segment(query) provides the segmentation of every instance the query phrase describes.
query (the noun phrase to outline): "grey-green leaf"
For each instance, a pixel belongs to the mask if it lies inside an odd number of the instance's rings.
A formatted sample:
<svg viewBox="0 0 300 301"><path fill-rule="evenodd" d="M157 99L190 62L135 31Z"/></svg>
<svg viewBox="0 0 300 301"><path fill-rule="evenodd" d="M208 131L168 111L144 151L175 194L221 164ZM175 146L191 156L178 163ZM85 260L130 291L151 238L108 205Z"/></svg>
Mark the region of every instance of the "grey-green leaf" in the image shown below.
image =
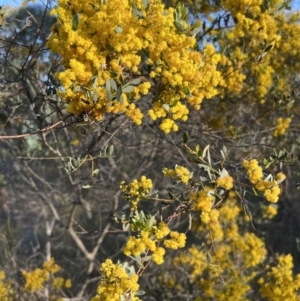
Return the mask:
<svg viewBox="0 0 300 301"><path fill-rule="evenodd" d="M89 3L93 8L95 11L96 12L100 11L99 10L99 9L95 4L91 3Z"/></svg>
<svg viewBox="0 0 300 301"><path fill-rule="evenodd" d="M163 104L163 107L168 113L170 109L170 106L167 104Z"/></svg>
<svg viewBox="0 0 300 301"><path fill-rule="evenodd" d="M129 93L133 91L134 87L135 86L129 85L127 86L122 88L122 91L125 93Z"/></svg>
<svg viewBox="0 0 300 301"><path fill-rule="evenodd" d="M114 79L111 79L110 81L112 90L117 91L117 85Z"/></svg>
<svg viewBox="0 0 300 301"><path fill-rule="evenodd" d="M80 17L79 13L78 13L74 15L72 21L72 30L76 31L78 28Z"/></svg>
<svg viewBox="0 0 300 301"><path fill-rule="evenodd" d="M186 132L184 132L183 137L183 143L186 144L188 142L189 138L188 133Z"/></svg>
<svg viewBox="0 0 300 301"><path fill-rule="evenodd" d="M185 32L185 29L181 23L177 21L174 21L174 24L175 26L178 30L183 32L184 30Z"/></svg>
<svg viewBox="0 0 300 301"><path fill-rule="evenodd" d="M194 36L195 36L202 30L202 26L198 27L197 27L192 30L191 34Z"/></svg>
<svg viewBox="0 0 300 301"><path fill-rule="evenodd" d="M121 102L122 92L122 87L120 86L117 87L116 99L120 102Z"/></svg>
<svg viewBox="0 0 300 301"><path fill-rule="evenodd" d="M109 156L112 156L114 151L114 146L112 145L110 145L108 149Z"/></svg>
<svg viewBox="0 0 300 301"><path fill-rule="evenodd" d="M141 83L141 78L137 78L133 79L130 83L132 85L137 85Z"/></svg>

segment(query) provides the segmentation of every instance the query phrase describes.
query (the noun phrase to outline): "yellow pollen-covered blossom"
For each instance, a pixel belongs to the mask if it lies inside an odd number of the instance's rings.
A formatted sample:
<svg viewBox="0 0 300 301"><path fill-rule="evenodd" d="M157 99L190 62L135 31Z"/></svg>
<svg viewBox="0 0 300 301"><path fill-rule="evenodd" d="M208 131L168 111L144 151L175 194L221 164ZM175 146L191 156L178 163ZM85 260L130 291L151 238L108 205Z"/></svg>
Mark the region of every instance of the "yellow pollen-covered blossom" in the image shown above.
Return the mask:
<svg viewBox="0 0 300 301"><path fill-rule="evenodd" d="M293 271L293 257L289 254L287 255L282 255L278 257L278 265L269 269L265 277L261 277L258 281L260 288L260 292L262 296L268 300L274 301L285 300L295 300L295 301L299 299L298 293L300 288L300 274L297 274L294 278Z"/></svg>
<svg viewBox="0 0 300 301"><path fill-rule="evenodd" d="M264 206L262 212L263 218L267 219L271 219L275 216L277 215L278 211L276 207L274 206L276 205L271 204L267 206Z"/></svg>
<svg viewBox="0 0 300 301"><path fill-rule="evenodd" d="M48 272L52 274L56 273L57 272L61 269L59 265L56 264L53 257L51 257L49 261L45 261L43 264L43 268Z"/></svg>
<svg viewBox="0 0 300 301"><path fill-rule="evenodd" d="M0 270L0 292L1 300L6 301L15 300L16 298L15 293L12 286L9 281L6 280L6 276L4 271L2 270Z"/></svg>
<svg viewBox="0 0 300 301"><path fill-rule="evenodd" d="M54 258L52 257L49 261L45 261L43 264L43 269L39 268L37 268L31 272L28 272L23 270L22 273L26 281L24 288L32 293L38 290L42 290L44 286L44 283L49 280L50 276L50 274L54 274L60 270L60 266L59 266L54 262ZM58 282L54 282L55 286Z"/></svg>
<svg viewBox="0 0 300 301"><path fill-rule="evenodd" d="M255 159L251 159L253 160L247 161L248 160L243 161L243 167L246 168L249 179L252 184L256 184L257 182L263 178L263 174L262 169L259 165L257 160Z"/></svg>
<svg viewBox="0 0 300 301"><path fill-rule="evenodd" d="M247 172L250 182L255 185L255 188L262 193L263 193L264 197L270 202L275 203L278 201L281 190L279 186L280 183L285 179L285 175L282 173L278 173L276 176L276 180L272 181L268 181L261 179L263 178L263 174L262 169L259 165L257 161L258 160L252 159L254 160L246 161L246 159L243 163L243 167L247 169Z"/></svg>
<svg viewBox="0 0 300 301"><path fill-rule="evenodd" d="M66 281L65 279L64 287L67 288L71 288L72 287L72 283L71 279L67 279Z"/></svg>
<svg viewBox="0 0 300 301"><path fill-rule="evenodd" d="M163 168L163 174L171 177L178 181L179 181L185 184L188 184L189 180L192 178L193 174L185 167L178 165L177 165L173 171L173 169Z"/></svg>
<svg viewBox="0 0 300 301"><path fill-rule="evenodd" d="M292 120L291 118L285 118L279 117L276 122L276 127L273 133L273 136L276 137L284 135L286 131L289 127L290 124Z"/></svg>
<svg viewBox="0 0 300 301"><path fill-rule="evenodd" d="M222 187L226 189L227 190L229 190L233 188L233 178L229 175L226 176L222 178L221 177L217 178L216 183L217 187Z"/></svg>
<svg viewBox="0 0 300 301"><path fill-rule="evenodd" d="M123 181L121 182L120 187L123 193L125 200L131 203L131 211L135 211L137 208L138 202L142 199L148 194L150 193L150 189L152 188L152 183L151 179L148 179L144 176L142 176L139 181L135 179L131 183L127 184Z"/></svg>
<svg viewBox="0 0 300 301"><path fill-rule="evenodd" d="M130 292L132 298L136 298L133 300L139 300L135 295L139 288L138 279L138 275L134 274L133 275L129 275L122 266L118 264L114 264L109 258L101 265L100 273L101 271L102 278L97 289L97 295L90 300L95 301L120 301L121 297Z"/></svg>
<svg viewBox="0 0 300 301"><path fill-rule="evenodd" d="M165 253L165 249L161 247L158 247L152 255L152 259L157 265L158 263L158 265L163 263L164 261L163 257Z"/></svg>
<svg viewBox="0 0 300 301"><path fill-rule="evenodd" d="M190 194L190 200L193 201L193 205L192 206L194 210L199 210L203 211L207 213L211 212L212 206L212 204L215 198L213 195L213 189L207 186L202 190L200 190L196 195L192 194L194 193Z"/></svg>
<svg viewBox="0 0 300 301"><path fill-rule="evenodd" d="M179 233L175 231L171 231L170 234L170 239L164 240L164 247L176 250L175 249L181 248L185 246L186 236L184 233Z"/></svg>
<svg viewBox="0 0 300 301"><path fill-rule="evenodd" d="M152 85L146 78L141 76L141 71L149 70L149 77L162 84L158 102L154 102L148 113L152 120L161 119L160 129L166 133L178 130L177 120L187 121L189 113L187 103L199 110L203 98L209 99L218 94L218 87L224 82L222 74L218 69L218 65L221 58L212 44L208 44L202 51L196 50L197 40L188 34L190 27L184 20L181 25L187 32L178 31L174 17L174 8L166 8L160 0L150 0L148 9L140 0L131 1L127 0L101 1L92 0L88 2L76 0L74 1L58 0L57 5L50 13L58 18L52 29L52 34L47 44L52 51L62 56L65 70L56 74L63 88L59 91L59 95L67 102L69 112L75 115L80 115L87 111L91 119L101 120L106 113L120 114L124 113L138 125L142 123L143 114L139 108L134 108L130 105L142 100L144 95L148 95ZM148 57L143 64L141 54L146 52ZM133 5L137 8L132 9Z"/></svg>
<svg viewBox="0 0 300 301"><path fill-rule="evenodd" d="M167 224L163 222L160 222L157 230L155 233L155 236L157 240L161 240L162 239L171 232L170 231L170 230Z"/></svg>
<svg viewBox="0 0 300 301"><path fill-rule="evenodd" d="M271 188L265 190L264 193L265 198L270 202L275 203L278 201L281 190L276 181L275 180L272 184Z"/></svg>

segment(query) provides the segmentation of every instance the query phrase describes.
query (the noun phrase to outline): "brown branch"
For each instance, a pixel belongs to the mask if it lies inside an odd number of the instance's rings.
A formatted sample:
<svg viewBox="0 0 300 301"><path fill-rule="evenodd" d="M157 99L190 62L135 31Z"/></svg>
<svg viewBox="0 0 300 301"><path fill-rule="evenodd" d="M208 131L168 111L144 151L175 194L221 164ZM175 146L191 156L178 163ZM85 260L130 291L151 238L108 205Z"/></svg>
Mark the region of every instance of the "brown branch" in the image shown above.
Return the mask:
<svg viewBox="0 0 300 301"><path fill-rule="evenodd" d="M53 129L62 123L63 123L63 120L61 120L50 126L45 127L45 128L34 131L30 133L22 134L18 135L4 136L0 136L0 140L9 139L15 139L27 137L32 135L48 131Z"/></svg>

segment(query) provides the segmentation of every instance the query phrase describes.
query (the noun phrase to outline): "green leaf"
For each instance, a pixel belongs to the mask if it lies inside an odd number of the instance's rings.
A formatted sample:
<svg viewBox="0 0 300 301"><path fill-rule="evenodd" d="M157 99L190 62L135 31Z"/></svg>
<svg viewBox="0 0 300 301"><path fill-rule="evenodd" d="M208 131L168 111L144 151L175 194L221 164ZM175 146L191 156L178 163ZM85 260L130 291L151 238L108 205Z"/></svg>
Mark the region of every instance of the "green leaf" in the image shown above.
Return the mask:
<svg viewBox="0 0 300 301"><path fill-rule="evenodd" d="M110 74L111 78L115 78L119 75L115 72L111 71Z"/></svg>
<svg viewBox="0 0 300 301"><path fill-rule="evenodd" d="M76 31L78 28L80 17L79 13L78 13L74 15L72 21L72 30Z"/></svg>
<svg viewBox="0 0 300 301"><path fill-rule="evenodd" d="M98 94L96 91L93 96L93 100L92 98L94 104L96 104L96 103L98 99Z"/></svg>
<svg viewBox="0 0 300 301"><path fill-rule="evenodd" d="M107 98L110 102L113 98L112 94L110 90L106 90L106 91Z"/></svg>
<svg viewBox="0 0 300 301"><path fill-rule="evenodd" d="M124 87L123 86L122 91L125 93L129 93L133 91L134 87L135 86L129 85Z"/></svg>
<svg viewBox="0 0 300 301"><path fill-rule="evenodd" d="M106 80L106 85L105 83L106 87L106 90L110 90L111 88L110 80Z"/></svg>
<svg viewBox="0 0 300 301"><path fill-rule="evenodd" d="M223 168L220 174L220 178L224 178L228 175L228 171L224 168Z"/></svg>
<svg viewBox="0 0 300 301"><path fill-rule="evenodd" d="M170 107L169 104L163 104L163 108L168 112L170 111Z"/></svg>
<svg viewBox="0 0 300 301"><path fill-rule="evenodd" d="M150 255L145 257L144 256L143 261L146 262L150 260L151 260L152 256L151 257Z"/></svg>
<svg viewBox="0 0 300 301"><path fill-rule="evenodd" d="M122 87L120 86L117 87L116 99L121 103L122 91Z"/></svg>
<svg viewBox="0 0 300 301"><path fill-rule="evenodd" d="M197 156L201 156L202 154L202 152L199 144L198 144L195 149L196 151Z"/></svg>
<svg viewBox="0 0 300 301"><path fill-rule="evenodd" d="M177 29L182 32L186 30L185 29L183 25L179 22L178 21L174 21L174 24Z"/></svg>
<svg viewBox="0 0 300 301"><path fill-rule="evenodd" d="M119 101L122 106L124 103L123 95L121 95Z"/></svg>
<svg viewBox="0 0 300 301"><path fill-rule="evenodd" d="M91 3L89 3L93 8L95 11L96 12L100 11L99 10L99 9L95 4Z"/></svg>
<svg viewBox="0 0 300 301"><path fill-rule="evenodd" d="M149 11L150 5L150 1L148 0L143 0L143 5L147 13Z"/></svg>
<svg viewBox="0 0 300 301"><path fill-rule="evenodd" d="M141 266L141 256L139 255L137 255L134 257L139 266Z"/></svg>
<svg viewBox="0 0 300 301"><path fill-rule="evenodd" d="M99 169L94 169L96 170L93 170L92 174L93 176L97 175L100 171Z"/></svg>
<svg viewBox="0 0 300 301"><path fill-rule="evenodd" d="M209 264L212 262L212 257L210 253L208 253L210 252L206 253L207 261Z"/></svg>
<svg viewBox="0 0 300 301"><path fill-rule="evenodd" d="M203 160L206 156L209 150L210 145L207 145L204 149L202 155Z"/></svg>
<svg viewBox="0 0 300 301"><path fill-rule="evenodd" d="M142 12L138 9L137 8L135 4L132 6L132 11L134 16L139 19L142 19L143 17L143 16Z"/></svg>
<svg viewBox="0 0 300 301"><path fill-rule="evenodd" d="M137 85L141 83L141 78L137 78L133 79L130 83L132 85Z"/></svg>
<svg viewBox="0 0 300 301"><path fill-rule="evenodd" d="M183 135L183 143L186 144L188 142L189 138L189 137L187 132L184 132Z"/></svg>
<svg viewBox="0 0 300 301"><path fill-rule="evenodd" d="M192 220L193 218L191 212L189 212L188 217L189 221L189 225L188 230L191 230L192 228Z"/></svg>
<svg viewBox="0 0 300 301"><path fill-rule="evenodd" d="M190 97L192 96L190 90L187 86L185 86L183 92L184 90L185 96L186 94L189 98Z"/></svg>
<svg viewBox="0 0 300 301"><path fill-rule="evenodd" d="M130 227L130 224L129 223L125 224L123 223L122 225L123 231L128 231Z"/></svg>
<svg viewBox="0 0 300 301"><path fill-rule="evenodd" d="M268 45L267 45L265 49L263 51L264 53L270 51L274 46L274 44L272 43Z"/></svg>
<svg viewBox="0 0 300 301"><path fill-rule="evenodd" d="M110 79L111 87L112 90L117 91L117 85L114 79Z"/></svg>
<svg viewBox="0 0 300 301"><path fill-rule="evenodd" d="M199 177L201 182L207 182L207 178L202 176Z"/></svg>
<svg viewBox="0 0 300 301"><path fill-rule="evenodd" d="M198 27L197 27L193 29L191 33L194 38L202 29L202 26Z"/></svg>
<svg viewBox="0 0 300 301"><path fill-rule="evenodd" d="M98 75L94 75L96 76L91 77L87 85L89 88L89 86L93 86L97 83Z"/></svg>
<svg viewBox="0 0 300 301"><path fill-rule="evenodd" d="M109 156L112 156L114 151L114 146L112 145L110 145L108 149L108 152Z"/></svg>

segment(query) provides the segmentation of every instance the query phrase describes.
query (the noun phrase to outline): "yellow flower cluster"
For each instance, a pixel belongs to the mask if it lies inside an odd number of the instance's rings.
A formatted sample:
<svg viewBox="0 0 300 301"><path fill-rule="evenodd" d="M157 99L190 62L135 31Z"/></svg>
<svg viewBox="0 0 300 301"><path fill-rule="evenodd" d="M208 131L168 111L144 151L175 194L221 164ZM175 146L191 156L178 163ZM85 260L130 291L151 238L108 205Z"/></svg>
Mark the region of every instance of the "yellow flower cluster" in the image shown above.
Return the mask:
<svg viewBox="0 0 300 301"><path fill-rule="evenodd" d="M138 279L138 275L134 274L130 275L126 271L120 264L115 264L108 258L101 266L100 270L102 278L97 289L97 295L90 300L93 301L116 301L125 300L129 297L133 301L138 301L141 300L134 295L139 289ZM123 297L123 299L120 298Z"/></svg>
<svg viewBox="0 0 300 301"><path fill-rule="evenodd" d="M266 256L266 249L262 240L251 233L243 233L239 227L238 218L241 210L235 197L235 192L229 191L229 198L224 201L223 205L219 210L219 223L207 225L202 222L202 220L193 221L193 230L206 242L200 249L198 245L190 247L187 252L183 252L174 259L174 266L179 268L180 270L185 269L186 273L190 275L190 280L193 284L195 290L199 290L199 297L194 300L198 301L221 300L250 300L248 295L251 288L250 284L261 271L259 266ZM215 254L211 250L212 239L213 239ZM226 284L222 283L221 274ZM206 234L211 233L211 235Z"/></svg>
<svg viewBox="0 0 300 301"><path fill-rule="evenodd" d="M264 196L267 200L268 201L272 203L276 203L278 201L281 190L279 186L279 182L280 183L285 179L285 175L281 172L276 175L276 179L273 181L266 181L262 179L263 177L262 169L259 165L257 161L257 160L254 159L249 161L245 160L243 163L244 168L246 168L249 179L251 183L255 185L255 189L256 189L261 192L263 192Z"/></svg>
<svg viewBox="0 0 300 301"><path fill-rule="evenodd" d="M178 165L176 165L174 169L163 168L163 174L170 177L174 178L177 181L179 181L185 184L188 184L189 180L192 178L193 174L192 172L191 172L185 167Z"/></svg>
<svg viewBox="0 0 300 301"><path fill-rule="evenodd" d="M236 250L238 254L243 254L244 258L244 264L245 268L251 268L256 266L262 262L265 258L267 252L263 241L254 234L252 233L245 233L242 240L237 242L235 239L232 243L232 247Z"/></svg>
<svg viewBox="0 0 300 301"><path fill-rule="evenodd" d="M175 121L169 118L164 118L166 119L163 119L159 127L161 130L167 134L171 132L169 131L178 131L178 125L174 122ZM151 116L151 113L148 114ZM156 117L155 118L156 120Z"/></svg>
<svg viewBox="0 0 300 301"><path fill-rule="evenodd" d="M192 192L189 195L189 199L192 203L192 209L197 211L201 211L201 221L206 224L210 222L216 223L218 219L218 211L214 209L212 209L213 203L215 199L214 194L214 190L207 186L201 190L196 193Z"/></svg>
<svg viewBox="0 0 300 301"><path fill-rule="evenodd" d="M38 268L31 272L22 271L22 273L25 278L26 282L24 288L28 290L32 293L38 290L42 290L45 282L49 280L49 274L46 270Z"/></svg>
<svg viewBox="0 0 300 301"><path fill-rule="evenodd" d="M2 270L0 270L0 296L1 296L0 300L4 301L8 301L15 300L15 295L12 288L11 284L6 281L5 280L6 276L4 271Z"/></svg>
<svg viewBox="0 0 300 301"><path fill-rule="evenodd" d="M127 184L123 180L120 185L120 189L122 190L123 194L125 200L131 203L131 211L135 211L137 208L138 202L148 194L150 193L150 189L152 188L152 183L151 179L148 179L144 176L143 175L139 181L135 179L131 183Z"/></svg>
<svg viewBox="0 0 300 301"><path fill-rule="evenodd" d="M56 8L51 11L52 15L57 16L58 20L52 29L52 35L49 40L48 45L54 53L62 54L65 71L56 74L64 89L58 93L68 102L68 110L76 116L88 111L91 119L101 120L107 111L116 114L124 112L137 124L141 124L143 115L140 110L133 104L143 95L147 95L151 87L150 82L140 82L135 80L140 78L141 72L142 53L147 53L148 58L145 62L151 70L149 75L162 83L160 95L148 113L151 119L163 118L160 128L166 133L178 130L177 120L187 121L189 112L184 101L186 101L196 109L200 109L201 102L204 98L209 99L218 94L217 86L225 84L217 65L221 58L216 52L212 44L207 45L205 49L201 52L194 50L197 40L176 28L174 17L175 13L174 8L165 8L161 0L151 0L147 9L142 0L120 0L101 2L94 0L87 2L76 0L72 1L64 0L59 0ZM184 20L182 25L188 29L189 25Z"/></svg>
<svg viewBox="0 0 300 301"><path fill-rule="evenodd" d="M266 51L259 60L263 59L268 63L263 65L255 63L264 50L261 45L272 45L268 51L270 51L275 44L281 42L280 29L277 18L278 14L276 7L279 1L274 1L264 12L260 0L230 0L223 3L223 8L229 12L235 20L235 25L231 30L227 31L224 37L220 41L221 46L230 43L234 50L227 57L228 61L223 63L229 78L226 83L228 92L239 93L242 88L251 89L251 99L255 93L255 98L264 102L265 97L271 86L273 80L272 77L275 71L274 64L269 58ZM257 84L254 90L251 84L254 77ZM247 42L243 44L243 49L241 46L244 40L247 35ZM246 79L247 75L252 80L248 83ZM248 63L247 67L243 68L246 63Z"/></svg>
<svg viewBox="0 0 300 301"><path fill-rule="evenodd" d="M279 186L279 182L280 183L285 179L285 175L283 173L279 173L276 175L276 179L273 181L267 181L263 180L263 174L262 169L259 165L257 160L254 159L249 161L245 160L243 163L243 167L247 169L247 174L251 183L255 185L255 187L258 191L263 192L265 198L270 202L275 203L278 201L281 190Z"/></svg>
<svg viewBox="0 0 300 301"><path fill-rule="evenodd" d="M258 161L255 159L248 161L247 160L243 161L243 167L247 169L247 174L251 183L254 184L255 184L263 178L263 173L262 169L259 165Z"/></svg>
<svg viewBox="0 0 300 301"><path fill-rule="evenodd" d="M71 279L66 279L65 281L65 279L61 277L57 277L53 280L52 285L52 287L55 289L60 289L64 287L65 288L71 288L72 286L72 284Z"/></svg>
<svg viewBox="0 0 300 301"><path fill-rule="evenodd" d="M273 136L276 137L284 135L287 129L288 129L292 119L290 118L285 118L279 117L276 122L276 127L273 133Z"/></svg>
<svg viewBox="0 0 300 301"><path fill-rule="evenodd" d="M55 274L57 272L61 269L59 265L56 264L53 257L51 257L49 261L45 261L43 264L43 266L44 270L51 274Z"/></svg>
<svg viewBox="0 0 300 301"><path fill-rule="evenodd" d="M267 206L264 206L262 209L262 214L263 218L267 219L271 219L275 216L277 215L278 211L276 207L274 206L276 205L271 204Z"/></svg>
<svg viewBox="0 0 300 301"><path fill-rule="evenodd" d="M135 256L137 256L143 253L148 249L153 252L156 250L156 246L155 241L149 238L149 232L145 232L140 235L142 236L138 238L131 236L130 236L123 251L126 256L130 256L131 254Z"/></svg>
<svg viewBox="0 0 300 301"><path fill-rule="evenodd" d="M26 282L24 286L24 288L32 293L33 293L38 290L42 290L46 281L50 280L50 276L56 273L61 269L59 265L56 264L53 257L48 261L43 262L43 268L37 268L31 272L28 272L23 270L22 273L24 277ZM66 280L60 277L57 277L53 279L52 285L54 289L59 289L63 287L68 288L72 286L71 280L70 279L66 279Z"/></svg>
<svg viewBox="0 0 300 301"><path fill-rule="evenodd" d="M217 178L216 183L217 187L222 187L227 190L229 190L233 188L233 179L230 175L226 175L228 176L222 177Z"/></svg>
<svg viewBox="0 0 300 301"><path fill-rule="evenodd" d="M164 240L164 247L171 249L176 249L181 248L185 246L186 239L186 235L183 233L179 233L176 231L171 231L166 223L160 222L158 226L154 226L147 231L141 231L140 237L135 237L131 236L127 242L123 252L127 256L133 255L136 256L140 255L148 250L152 251L152 260L158 264L162 264L164 260L163 257L165 253L165 249L158 246L159 242L168 235L171 237L168 239Z"/></svg>
<svg viewBox="0 0 300 301"><path fill-rule="evenodd" d="M155 263L159 265L163 263L164 261L163 256L164 258L165 250L165 249L161 247L158 247L154 253L152 255L152 259Z"/></svg>
<svg viewBox="0 0 300 301"><path fill-rule="evenodd" d="M211 39L215 38L220 46L224 51L220 63L224 78L226 78L225 87L222 95L226 100L230 94L233 97L243 95L243 104L258 101L264 103L270 99L268 94L273 92L272 87L275 87L276 91L281 92L290 88L294 74L299 72L300 66L299 60L300 55L297 50L300 46L300 40L292 38L299 36L300 32L299 20L300 18L299 12L291 12L287 13L279 8L284 6L287 2L280 0L269 1L265 2L260 0L233 0L219 1L210 5L200 0L195 1L185 1L189 6L195 15L200 12L205 14L207 20L216 20L216 12L225 12L229 16L223 19L225 22L225 28L211 30L207 34ZM172 3L176 3L180 1L173 0Z"/></svg>
<svg viewBox="0 0 300 301"><path fill-rule="evenodd" d="M173 249L175 250L179 248L183 248L185 246L186 240L186 235L183 233L179 233L176 231L171 231L170 234L170 239L164 240L164 245L166 248Z"/></svg>
<svg viewBox="0 0 300 301"><path fill-rule="evenodd" d="M300 274L297 274L295 278L293 275L293 257L289 254L285 256L283 255L278 257L278 265L274 267L270 268L265 277L259 279L258 282L260 286L260 292L263 297L270 301L275 301L288 300L295 301L299 300L300 280Z"/></svg>

